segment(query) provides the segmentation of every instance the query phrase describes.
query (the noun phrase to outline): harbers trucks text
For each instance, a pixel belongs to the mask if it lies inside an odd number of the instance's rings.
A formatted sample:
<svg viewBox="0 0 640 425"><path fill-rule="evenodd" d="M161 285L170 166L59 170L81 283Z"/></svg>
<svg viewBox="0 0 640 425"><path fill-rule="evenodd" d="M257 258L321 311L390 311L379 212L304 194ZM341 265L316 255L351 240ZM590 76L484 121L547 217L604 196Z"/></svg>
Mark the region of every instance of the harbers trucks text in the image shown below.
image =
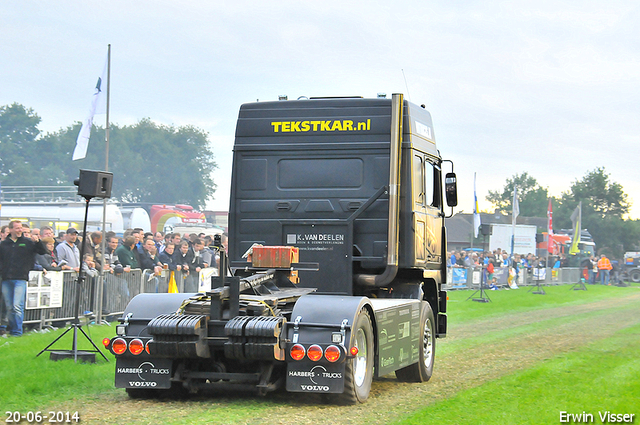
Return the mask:
<svg viewBox="0 0 640 425"><path fill-rule="evenodd" d="M374 378L394 373L400 381L422 382L430 379L434 366L436 338L447 335L446 292L441 289L446 277L446 242L444 197L450 207L457 204L455 173L442 173L443 160L437 151L430 113L394 94L391 99L329 98L243 104L240 109L235 138L229 219L229 253L220 250L219 276L212 278L210 290L202 293L140 294L129 303L117 328L117 335L104 343L116 357L115 384L135 398L211 389L254 391L261 395L283 386L289 392L323 393L329 401L348 405L366 401Z"/></svg>

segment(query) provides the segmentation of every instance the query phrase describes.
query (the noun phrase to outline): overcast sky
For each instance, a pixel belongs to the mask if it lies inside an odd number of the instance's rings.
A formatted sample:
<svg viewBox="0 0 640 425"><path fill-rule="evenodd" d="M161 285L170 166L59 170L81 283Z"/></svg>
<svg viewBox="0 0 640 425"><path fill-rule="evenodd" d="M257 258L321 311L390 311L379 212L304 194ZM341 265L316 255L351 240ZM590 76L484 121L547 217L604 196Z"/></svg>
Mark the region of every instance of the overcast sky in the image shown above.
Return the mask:
<svg viewBox="0 0 640 425"><path fill-rule="evenodd" d="M491 209L484 199L489 190L502 190L507 178L526 171L555 197L568 190L572 183L598 167L605 167L612 180L622 185L632 204L631 217L640 219L640 9L637 1L546 0L508 1L388 1L163 1L0 1L0 106L17 102L33 109L42 119L40 131L53 132L86 118L91 95L105 59L108 43L112 45L110 122L126 126L146 117L164 125L194 125L208 132L219 167L214 176L218 189L209 209L227 210L235 123L240 104L279 97L360 95L365 97L402 92L414 103L425 104L432 115L437 142L443 157L454 161L459 180L459 211L472 212L474 171L481 209ZM104 116L96 116L96 122L104 127Z"/></svg>

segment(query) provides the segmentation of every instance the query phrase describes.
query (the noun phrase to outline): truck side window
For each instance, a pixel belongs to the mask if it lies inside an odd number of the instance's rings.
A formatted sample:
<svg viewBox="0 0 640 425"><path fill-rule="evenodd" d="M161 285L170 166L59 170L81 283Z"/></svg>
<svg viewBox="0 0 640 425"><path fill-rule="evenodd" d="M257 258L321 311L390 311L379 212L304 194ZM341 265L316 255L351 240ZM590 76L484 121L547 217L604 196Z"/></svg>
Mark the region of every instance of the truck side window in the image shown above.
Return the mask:
<svg viewBox="0 0 640 425"><path fill-rule="evenodd" d="M434 207L439 208L442 206L442 179L441 168L437 163L433 167L434 184L433 188L434 192L433 201L431 205Z"/></svg>
<svg viewBox="0 0 640 425"><path fill-rule="evenodd" d="M424 205L425 200L424 195L424 173L423 160L421 156L415 155L413 163L413 177L414 199L414 204Z"/></svg>
<svg viewBox="0 0 640 425"><path fill-rule="evenodd" d="M435 171L433 164L425 160L425 173L424 171L425 179L425 204L431 206L436 206L437 202L434 198L435 187L434 184L435 181L434 176Z"/></svg>

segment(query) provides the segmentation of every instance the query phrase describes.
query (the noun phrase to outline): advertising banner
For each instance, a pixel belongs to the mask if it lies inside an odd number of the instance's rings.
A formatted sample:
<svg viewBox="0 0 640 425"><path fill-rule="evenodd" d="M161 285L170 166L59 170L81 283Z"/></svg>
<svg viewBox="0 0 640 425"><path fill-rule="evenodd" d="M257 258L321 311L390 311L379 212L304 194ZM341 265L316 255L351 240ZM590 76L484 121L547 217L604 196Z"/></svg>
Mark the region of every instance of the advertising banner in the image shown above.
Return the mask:
<svg viewBox="0 0 640 425"><path fill-rule="evenodd" d="M54 308L62 307L63 287L63 272L51 271L45 273L37 271L30 271L29 276L29 280L27 284L27 292L25 309Z"/></svg>

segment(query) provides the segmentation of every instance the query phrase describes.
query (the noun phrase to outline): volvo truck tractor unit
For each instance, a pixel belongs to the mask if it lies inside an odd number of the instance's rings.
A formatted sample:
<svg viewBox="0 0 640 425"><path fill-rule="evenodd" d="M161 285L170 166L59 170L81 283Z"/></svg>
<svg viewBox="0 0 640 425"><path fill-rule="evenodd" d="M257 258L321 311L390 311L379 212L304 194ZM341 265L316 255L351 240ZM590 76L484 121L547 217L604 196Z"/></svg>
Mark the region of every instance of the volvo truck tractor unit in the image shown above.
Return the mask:
<svg viewBox="0 0 640 425"><path fill-rule="evenodd" d="M429 112L396 94L390 98L313 98L305 100L251 103L240 106L235 138L230 202L228 255L220 248L219 276L211 278L211 288L200 293L140 294L131 300L117 326L117 335L103 343L116 357L115 385L137 398L211 389L253 391L262 395L281 387L290 392L322 393L330 403L353 404L366 401L374 378L394 373L400 381L421 382L429 380L434 369L436 338L446 336L446 260L445 200L449 208L457 205L456 180L452 163L440 157Z"/></svg>

